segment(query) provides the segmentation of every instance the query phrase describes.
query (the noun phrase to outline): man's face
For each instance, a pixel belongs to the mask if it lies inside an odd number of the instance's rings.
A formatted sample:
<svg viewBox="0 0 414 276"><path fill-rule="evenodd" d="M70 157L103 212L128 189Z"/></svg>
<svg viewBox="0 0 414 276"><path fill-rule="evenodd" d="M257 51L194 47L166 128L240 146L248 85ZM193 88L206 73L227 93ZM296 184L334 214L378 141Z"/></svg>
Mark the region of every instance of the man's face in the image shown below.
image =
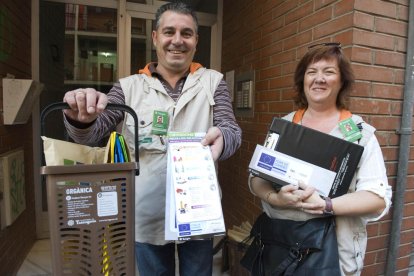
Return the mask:
<svg viewBox="0 0 414 276"><path fill-rule="evenodd" d="M158 60L157 70L161 73L180 74L187 71L193 59L195 53L198 40L198 36L196 32L196 25L191 15L186 15L170 11L166 11L162 15L159 21L159 28L155 31L152 32L153 43L156 49Z"/></svg>

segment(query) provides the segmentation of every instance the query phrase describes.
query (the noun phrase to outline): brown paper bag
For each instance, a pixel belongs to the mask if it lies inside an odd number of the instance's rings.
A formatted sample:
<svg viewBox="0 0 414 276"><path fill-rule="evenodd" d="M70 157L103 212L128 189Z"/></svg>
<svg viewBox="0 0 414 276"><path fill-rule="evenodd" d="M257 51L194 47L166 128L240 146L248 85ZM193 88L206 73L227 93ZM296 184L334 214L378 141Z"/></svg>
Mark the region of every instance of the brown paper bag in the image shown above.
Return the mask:
<svg viewBox="0 0 414 276"><path fill-rule="evenodd" d="M88 164L102 164L106 158L105 157L105 148L97 147L91 147L65 141L50 138L42 136L43 141L43 145L45 157L46 166L65 165Z"/></svg>

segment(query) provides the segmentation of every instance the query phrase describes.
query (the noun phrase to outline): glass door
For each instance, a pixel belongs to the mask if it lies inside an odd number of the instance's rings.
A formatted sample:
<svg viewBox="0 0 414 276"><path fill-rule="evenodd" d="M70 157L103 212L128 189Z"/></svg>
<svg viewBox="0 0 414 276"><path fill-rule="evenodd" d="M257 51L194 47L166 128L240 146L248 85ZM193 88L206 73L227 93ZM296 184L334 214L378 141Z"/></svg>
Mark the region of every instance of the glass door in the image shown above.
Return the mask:
<svg viewBox="0 0 414 276"><path fill-rule="evenodd" d="M167 1L152 1L153 5L138 4L139 1L128 1L126 4L126 18L125 22L126 36L126 43L121 46L127 49L125 57L125 75L136 74L138 70L143 68L146 64L152 61L156 62L157 59L151 36L155 23L155 15L156 9ZM220 58L218 53L215 50L217 45L214 43L218 40L222 41L217 27L221 19L219 19L218 12L222 6L222 1L203 0L205 1L188 1L196 10L199 21L199 39L194 59L194 62L200 63L205 67L219 70L221 66L218 66Z"/></svg>
<svg viewBox="0 0 414 276"><path fill-rule="evenodd" d="M39 80L45 87L40 97L39 104L40 111L51 103L62 101L65 92L82 87L91 87L103 92L108 92L117 77L118 56L117 45L117 16L116 1L105 1L100 2L103 6L95 6L88 4L95 1L87 1L83 4L74 4L61 1L39 1ZM40 177L36 192L36 209L38 238L45 238L49 237L48 220L48 210L45 183L45 179ZM69 140L64 130L62 112L56 112L46 117L44 135L48 137L63 140ZM34 137L34 146L38 147L40 140ZM40 168L35 168L34 172L38 172Z"/></svg>
<svg viewBox="0 0 414 276"><path fill-rule="evenodd" d="M65 91L71 90L81 87L92 87L102 92L108 92L117 77L117 13L116 9L70 4L65 4L65 45L64 49Z"/></svg>

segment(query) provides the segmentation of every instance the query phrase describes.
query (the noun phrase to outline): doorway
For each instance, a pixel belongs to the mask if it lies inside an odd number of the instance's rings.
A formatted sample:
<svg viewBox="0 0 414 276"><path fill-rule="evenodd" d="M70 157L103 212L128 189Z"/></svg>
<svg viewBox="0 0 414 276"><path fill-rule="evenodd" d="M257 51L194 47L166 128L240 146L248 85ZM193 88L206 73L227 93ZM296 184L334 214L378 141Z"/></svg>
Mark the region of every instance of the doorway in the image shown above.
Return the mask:
<svg viewBox="0 0 414 276"><path fill-rule="evenodd" d="M121 0L38 0L31 3L39 3L39 16L36 20L39 27L38 34L34 35L37 41L39 60L37 67L39 79L45 86L39 101L39 112L51 103L61 101L66 91L82 87L92 87L102 92L107 93L115 82L121 77L127 76L135 73L146 64L151 61L155 61L155 52L152 45L151 35L156 9L166 1L144 0L135 0L131 1ZM220 70L221 54L221 44L222 0L196 0L187 2L194 7L199 18L199 30L200 38L196 55L194 60L209 68ZM47 202L45 184L43 179L38 175L34 177L35 186L37 227L38 238L49 238ZM57 114L46 121L44 135L53 138L67 140L62 122L62 114ZM39 148L40 140L38 130L34 127L33 136L34 148ZM34 126L39 124L40 113L33 115ZM39 172L40 162L34 162L34 171Z"/></svg>

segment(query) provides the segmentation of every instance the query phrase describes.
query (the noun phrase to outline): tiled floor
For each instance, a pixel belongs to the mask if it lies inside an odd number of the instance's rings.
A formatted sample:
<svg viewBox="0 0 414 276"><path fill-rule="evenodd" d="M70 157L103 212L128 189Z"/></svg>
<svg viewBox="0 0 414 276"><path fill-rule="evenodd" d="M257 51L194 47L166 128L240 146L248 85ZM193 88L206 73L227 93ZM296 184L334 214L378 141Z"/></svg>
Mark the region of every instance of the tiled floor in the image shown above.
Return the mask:
<svg viewBox="0 0 414 276"><path fill-rule="evenodd" d="M52 276L52 267L50 252L50 240L38 240L34 245L20 269L16 276ZM230 275L226 272L221 272L221 262L222 264L221 255L221 249L214 257L213 276L226 276Z"/></svg>

